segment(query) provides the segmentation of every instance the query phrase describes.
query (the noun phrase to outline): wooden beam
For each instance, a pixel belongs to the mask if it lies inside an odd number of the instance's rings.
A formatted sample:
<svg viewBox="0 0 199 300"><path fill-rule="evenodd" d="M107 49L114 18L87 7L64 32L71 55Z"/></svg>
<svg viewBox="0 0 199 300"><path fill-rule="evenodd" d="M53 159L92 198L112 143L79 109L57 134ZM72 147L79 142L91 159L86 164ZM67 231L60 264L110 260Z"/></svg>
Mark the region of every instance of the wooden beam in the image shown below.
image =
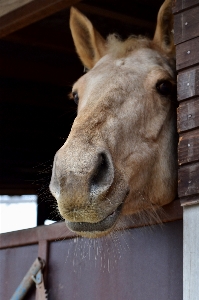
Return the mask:
<svg viewBox="0 0 199 300"><path fill-rule="evenodd" d="M17 0L19 1L13 0L1 0L0 3L0 17L2 17L2 16L7 14L33 1L34 0Z"/></svg>
<svg viewBox="0 0 199 300"><path fill-rule="evenodd" d="M0 38L40 20L55 13L81 1L79 0L21 0L0 0L0 12L1 10L0 19Z"/></svg>

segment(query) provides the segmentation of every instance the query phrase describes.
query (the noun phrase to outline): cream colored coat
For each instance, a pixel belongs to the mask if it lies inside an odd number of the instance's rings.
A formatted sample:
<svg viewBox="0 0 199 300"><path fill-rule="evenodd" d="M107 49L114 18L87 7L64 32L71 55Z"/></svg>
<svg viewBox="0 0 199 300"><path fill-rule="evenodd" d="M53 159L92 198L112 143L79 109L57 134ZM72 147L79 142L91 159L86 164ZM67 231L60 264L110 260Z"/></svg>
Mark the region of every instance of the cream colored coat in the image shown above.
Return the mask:
<svg viewBox="0 0 199 300"><path fill-rule="evenodd" d="M55 157L50 188L57 201L59 210L70 229L84 236L96 237L110 232L121 214L131 214L143 211L153 211L175 199L177 178L176 143L175 70L174 49L172 33L172 24L171 1L166 0L159 11L156 32L152 41L142 37L131 37L124 42L112 35L105 41L93 27L90 21L76 9L71 8L70 26L77 52L84 65L90 70L73 85L73 96L79 99L78 113L68 138ZM162 94L162 84L169 88L166 94Z"/></svg>

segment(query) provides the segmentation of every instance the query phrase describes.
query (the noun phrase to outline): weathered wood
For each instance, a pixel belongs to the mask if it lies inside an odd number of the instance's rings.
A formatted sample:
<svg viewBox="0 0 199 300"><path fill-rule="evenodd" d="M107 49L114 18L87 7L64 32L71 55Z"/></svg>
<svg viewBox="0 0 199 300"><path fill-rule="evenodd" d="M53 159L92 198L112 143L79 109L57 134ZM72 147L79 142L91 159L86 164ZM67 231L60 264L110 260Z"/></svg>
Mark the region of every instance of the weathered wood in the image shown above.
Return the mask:
<svg viewBox="0 0 199 300"><path fill-rule="evenodd" d="M17 9L18 9L27 4L34 1L35 0L0 0L0 17L2 17L2 16L7 14Z"/></svg>
<svg viewBox="0 0 199 300"><path fill-rule="evenodd" d="M0 38L9 34L17 30L27 26L31 24L48 16L79 2L81 0L43 0L21 1L14 0L9 2L4 0L4 1L0 2L4 11L4 15L0 19ZM12 4L9 10L9 3Z"/></svg>
<svg viewBox="0 0 199 300"><path fill-rule="evenodd" d="M198 4L199 4L199 0L175 0L174 2L173 13L177 13L185 9L189 8Z"/></svg>
<svg viewBox="0 0 199 300"><path fill-rule="evenodd" d="M189 98L199 96L199 68L195 68L195 69L184 72L179 74L178 77L178 81L177 85L178 91L178 101L184 100Z"/></svg>
<svg viewBox="0 0 199 300"><path fill-rule="evenodd" d="M199 129L193 131L181 134L179 139L178 152L178 161L179 165L180 165L191 162L198 161L199 159Z"/></svg>
<svg viewBox="0 0 199 300"><path fill-rule="evenodd" d="M199 63L199 37L185 42L176 46L176 67L178 71L184 68L193 66L194 65Z"/></svg>
<svg viewBox="0 0 199 300"><path fill-rule="evenodd" d="M175 32L174 36L174 40L176 45L183 42L199 36L199 6L193 8L183 12L176 15L175 14L174 23L174 32Z"/></svg>
<svg viewBox="0 0 199 300"><path fill-rule="evenodd" d="M192 205L199 204L199 195L196 195L192 196L186 197L181 200L181 206L187 206Z"/></svg>
<svg viewBox="0 0 199 300"><path fill-rule="evenodd" d="M179 197L180 197L197 194L199 193L199 163L195 163L193 164L182 166L180 167L178 173L179 180L178 181L178 193Z"/></svg>
<svg viewBox="0 0 199 300"><path fill-rule="evenodd" d="M190 100L180 103L179 107L178 108L178 117L177 121L178 125L178 131L179 133L185 131L199 127L199 98L195 98L195 99Z"/></svg>

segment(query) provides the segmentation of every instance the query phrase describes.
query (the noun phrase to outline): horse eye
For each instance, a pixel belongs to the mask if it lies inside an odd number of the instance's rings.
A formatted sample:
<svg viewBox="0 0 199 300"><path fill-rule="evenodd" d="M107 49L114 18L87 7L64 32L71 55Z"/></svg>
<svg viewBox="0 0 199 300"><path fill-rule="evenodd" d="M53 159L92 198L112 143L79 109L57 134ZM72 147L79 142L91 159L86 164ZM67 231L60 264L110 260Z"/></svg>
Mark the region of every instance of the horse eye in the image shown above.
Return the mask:
<svg viewBox="0 0 199 300"><path fill-rule="evenodd" d="M168 96L172 93L173 87L172 83L169 81L160 81L162 82L158 82L156 85L156 88L159 94L160 93L161 95Z"/></svg>
<svg viewBox="0 0 199 300"><path fill-rule="evenodd" d="M76 92L74 92L72 93L73 97L75 103L78 104L79 98L78 93Z"/></svg>

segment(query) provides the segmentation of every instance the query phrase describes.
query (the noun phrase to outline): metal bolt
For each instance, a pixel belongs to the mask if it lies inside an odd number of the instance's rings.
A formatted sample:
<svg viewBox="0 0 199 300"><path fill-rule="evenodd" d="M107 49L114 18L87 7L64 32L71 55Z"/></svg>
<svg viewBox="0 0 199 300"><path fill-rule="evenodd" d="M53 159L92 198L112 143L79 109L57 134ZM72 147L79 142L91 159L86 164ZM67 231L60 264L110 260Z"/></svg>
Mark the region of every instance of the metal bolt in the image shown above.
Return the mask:
<svg viewBox="0 0 199 300"><path fill-rule="evenodd" d="M187 87L188 86L191 84L187 83Z"/></svg>
<svg viewBox="0 0 199 300"><path fill-rule="evenodd" d="M191 51L189 50L188 49L187 54L190 54Z"/></svg>
<svg viewBox="0 0 199 300"><path fill-rule="evenodd" d="M185 22L185 26L188 25L188 22Z"/></svg>
<svg viewBox="0 0 199 300"><path fill-rule="evenodd" d="M188 183L191 183L191 181L188 181Z"/></svg>
<svg viewBox="0 0 199 300"><path fill-rule="evenodd" d="M193 116L190 114L189 113L188 118L191 118Z"/></svg>
<svg viewBox="0 0 199 300"><path fill-rule="evenodd" d="M190 147L190 144L188 144L188 147Z"/></svg>

